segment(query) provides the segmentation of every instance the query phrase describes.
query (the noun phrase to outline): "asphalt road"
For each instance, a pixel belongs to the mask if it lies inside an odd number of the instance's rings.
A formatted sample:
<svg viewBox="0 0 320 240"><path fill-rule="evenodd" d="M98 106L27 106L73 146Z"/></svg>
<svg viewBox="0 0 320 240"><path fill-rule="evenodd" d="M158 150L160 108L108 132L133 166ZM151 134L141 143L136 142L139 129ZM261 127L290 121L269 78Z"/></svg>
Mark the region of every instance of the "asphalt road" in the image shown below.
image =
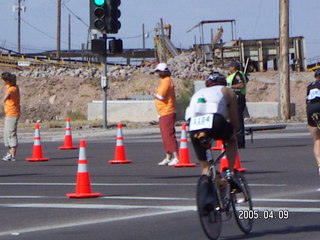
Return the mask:
<svg viewBox="0 0 320 240"><path fill-rule="evenodd" d="M31 156L33 142L22 142L19 147L19 156L16 162L0 162L0 239L35 240L69 240L106 239L110 240L161 239L187 240L206 239L199 222L195 204L196 183L200 172L200 167L186 168L160 167L156 165L164 156L159 134L140 136L136 135L124 136L127 159L132 160L131 164L112 165L107 162L114 158L115 136L101 137L96 141L92 136L88 138L86 152L91 180L92 192L104 194L99 198L73 199L66 197L66 193L74 193L77 171L78 150L61 151L57 149L64 141L42 141L43 155L51 159L46 162L28 162L24 159ZM305 239L314 240L319 239L320 227L320 180L312 153L312 142L306 127L301 126L279 130L255 132L252 144L248 135L247 148L240 151L242 166L248 169L246 176L251 188L255 209L259 214L259 219L254 222L252 233L248 235L242 235L234 220L223 223L222 239L249 239L298 240ZM192 148L189 143L190 154L192 162L196 162ZM78 138L74 143L78 145ZM288 217L283 215L288 212Z"/></svg>

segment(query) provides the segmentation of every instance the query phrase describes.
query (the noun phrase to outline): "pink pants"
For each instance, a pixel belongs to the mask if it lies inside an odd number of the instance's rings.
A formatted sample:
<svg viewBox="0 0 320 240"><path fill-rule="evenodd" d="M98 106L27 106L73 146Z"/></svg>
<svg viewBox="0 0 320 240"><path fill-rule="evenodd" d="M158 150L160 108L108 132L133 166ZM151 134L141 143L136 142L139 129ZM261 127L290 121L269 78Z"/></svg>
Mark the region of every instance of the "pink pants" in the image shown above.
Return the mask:
<svg viewBox="0 0 320 240"><path fill-rule="evenodd" d="M162 137L162 140L165 152L167 153L178 152L178 146L175 133L175 126L174 128L175 123L176 115L177 114L173 113L172 114L161 116L159 120L159 124Z"/></svg>

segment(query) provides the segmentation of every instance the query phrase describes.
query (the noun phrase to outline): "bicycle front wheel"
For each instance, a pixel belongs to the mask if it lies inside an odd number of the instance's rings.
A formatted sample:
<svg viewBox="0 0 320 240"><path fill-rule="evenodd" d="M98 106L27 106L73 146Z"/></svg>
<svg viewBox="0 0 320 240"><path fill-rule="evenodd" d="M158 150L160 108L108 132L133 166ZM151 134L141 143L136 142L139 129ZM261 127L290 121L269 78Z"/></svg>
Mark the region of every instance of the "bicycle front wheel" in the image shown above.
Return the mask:
<svg viewBox="0 0 320 240"><path fill-rule="evenodd" d="M250 213L252 213L253 206L251 198L251 196L248 184L243 174L239 172L235 174L242 187L243 191L241 192L235 191L237 192L231 192L230 196L234 215L237 223L241 231L247 234L251 231L253 223L253 217L250 216Z"/></svg>
<svg viewBox="0 0 320 240"><path fill-rule="evenodd" d="M211 240L215 240L219 238L221 231L222 226L221 211L217 207L219 206L219 202L216 190L215 185L211 178L203 174L198 181L197 190L197 207L201 225L207 237Z"/></svg>

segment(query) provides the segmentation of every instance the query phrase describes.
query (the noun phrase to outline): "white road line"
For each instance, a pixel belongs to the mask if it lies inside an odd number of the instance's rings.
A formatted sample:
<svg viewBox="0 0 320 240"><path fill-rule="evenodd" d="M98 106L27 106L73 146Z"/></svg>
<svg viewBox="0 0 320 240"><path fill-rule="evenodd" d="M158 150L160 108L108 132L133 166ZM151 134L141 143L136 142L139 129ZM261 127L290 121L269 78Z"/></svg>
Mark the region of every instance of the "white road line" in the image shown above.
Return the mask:
<svg viewBox="0 0 320 240"><path fill-rule="evenodd" d="M183 212L184 211L195 211L197 210L195 205L186 205L182 206L170 205L163 206L145 205L121 205L99 204L60 204L54 203L50 204L36 203L30 204L0 204L0 207L21 208L44 208L49 209L47 208L62 209L85 209L106 210L104 209L113 210L118 210L141 209L149 209L169 211ZM259 210L265 210L267 209L271 211L288 210L289 212L293 212L300 213L298 212L311 213L320 213L320 208L308 207L270 207L266 206L262 207L254 207L254 209Z"/></svg>
<svg viewBox="0 0 320 240"><path fill-rule="evenodd" d="M195 201L196 199L197 198L192 198L170 197L153 197L133 196L105 196L98 199L113 200L143 200L150 201L148 200L161 201ZM269 198L252 198L253 202L282 202L303 203L320 203L320 199L291 199ZM24 195L26 196L0 196L0 199L66 199L66 197L64 196L28 196Z"/></svg>
<svg viewBox="0 0 320 240"><path fill-rule="evenodd" d="M91 183L91 185L96 186L196 186L196 183ZM0 183L1 186L75 186L75 183ZM254 187L284 187L288 185L284 184L262 184L256 183L258 184L249 184L249 186Z"/></svg>
<svg viewBox="0 0 320 240"><path fill-rule="evenodd" d="M265 199L267 198L262 199L258 198L253 198L252 200L255 202L289 202L306 203L320 203L320 200L316 199L279 199L272 198L268 199L270 198Z"/></svg>
<svg viewBox="0 0 320 240"><path fill-rule="evenodd" d="M153 213L137 214L131 216L112 218L105 218L94 220L83 221L68 223L58 224L56 225L50 224L50 226L41 226L32 228L28 228L16 229L9 231L0 232L0 236L13 235L18 235L26 233L36 232L43 231L51 230L68 228L73 227L77 227L81 226L86 225L98 224L111 222L128 220L146 217L151 217L177 213L182 212L179 210L176 210L172 211L166 211Z"/></svg>
<svg viewBox="0 0 320 240"><path fill-rule="evenodd" d="M155 200L172 201L193 201L196 199L194 198L179 198L161 197L141 197L137 196L137 197L116 196L106 196L101 198L105 199L109 199L126 200Z"/></svg>

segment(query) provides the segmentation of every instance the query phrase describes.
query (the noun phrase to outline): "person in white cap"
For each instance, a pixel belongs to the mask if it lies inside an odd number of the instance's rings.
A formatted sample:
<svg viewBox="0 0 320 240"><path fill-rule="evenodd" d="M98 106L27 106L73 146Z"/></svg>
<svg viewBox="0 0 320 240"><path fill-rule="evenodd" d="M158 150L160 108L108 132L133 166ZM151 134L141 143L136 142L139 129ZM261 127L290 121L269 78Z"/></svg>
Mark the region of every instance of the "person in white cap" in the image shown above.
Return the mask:
<svg viewBox="0 0 320 240"><path fill-rule="evenodd" d="M171 74L166 63L159 63L156 67L154 71L159 74L160 81L158 85L157 90L155 94L155 101L157 112L159 116L159 125L161 133L163 145L164 149L166 153L166 157L162 161L157 164L161 166L166 165L170 166L174 165L178 163L178 145L175 132L176 108L176 102L174 86L173 82L171 78Z"/></svg>

